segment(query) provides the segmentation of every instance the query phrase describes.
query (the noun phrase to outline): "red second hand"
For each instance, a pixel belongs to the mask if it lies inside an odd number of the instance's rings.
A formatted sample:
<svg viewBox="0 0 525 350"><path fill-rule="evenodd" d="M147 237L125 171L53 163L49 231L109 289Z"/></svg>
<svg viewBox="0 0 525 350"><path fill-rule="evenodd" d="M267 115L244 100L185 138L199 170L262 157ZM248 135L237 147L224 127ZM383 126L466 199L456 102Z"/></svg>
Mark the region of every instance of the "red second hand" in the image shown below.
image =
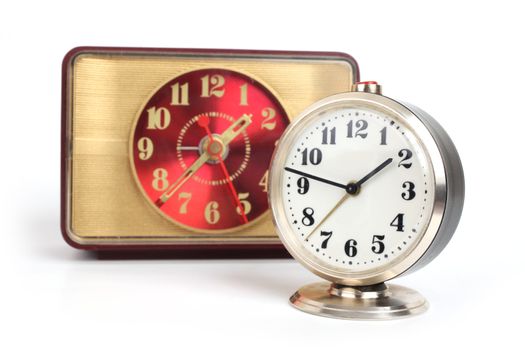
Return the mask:
<svg viewBox="0 0 525 350"><path fill-rule="evenodd" d="M218 155L219 159L219 163L224 174L226 178L231 191L234 197L236 205L242 218L244 222L244 223L248 223L248 220L244 212L244 210L241 203L236 190L232 182L228 171L225 165L221 155L220 154Z"/></svg>
<svg viewBox="0 0 525 350"><path fill-rule="evenodd" d="M236 190L232 182L228 171L224 163L224 161L219 151L218 157L221 169L225 177L235 201L236 206L240 213L244 223L248 223L248 220L245 214L241 203ZM210 143L214 141L213 136L208 126L209 124L209 118L206 116L201 116L198 120L198 124L203 127L207 134L210 140Z"/></svg>

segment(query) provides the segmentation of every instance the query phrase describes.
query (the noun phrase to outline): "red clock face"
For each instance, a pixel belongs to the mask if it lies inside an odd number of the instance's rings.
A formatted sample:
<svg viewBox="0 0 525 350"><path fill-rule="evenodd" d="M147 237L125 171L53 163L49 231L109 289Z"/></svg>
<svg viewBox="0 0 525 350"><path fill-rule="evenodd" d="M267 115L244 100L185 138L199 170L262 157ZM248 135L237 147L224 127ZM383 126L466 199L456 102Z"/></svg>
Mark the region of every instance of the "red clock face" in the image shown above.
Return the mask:
<svg viewBox="0 0 525 350"><path fill-rule="evenodd" d="M241 73L224 69L202 69L180 75L163 86L149 99L137 119L131 138L131 160L138 183L148 200L167 217L178 224L195 231L209 232L238 228L251 223L268 210L267 192L269 163L276 143L288 123L288 118L282 106L274 95L258 81Z"/></svg>

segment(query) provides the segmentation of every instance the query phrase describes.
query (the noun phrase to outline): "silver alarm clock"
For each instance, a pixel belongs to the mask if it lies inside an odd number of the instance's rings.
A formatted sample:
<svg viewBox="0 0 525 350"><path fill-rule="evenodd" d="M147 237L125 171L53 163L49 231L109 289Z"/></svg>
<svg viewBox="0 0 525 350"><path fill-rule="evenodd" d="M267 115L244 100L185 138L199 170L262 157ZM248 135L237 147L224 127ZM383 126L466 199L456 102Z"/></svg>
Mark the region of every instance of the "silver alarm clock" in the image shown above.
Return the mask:
<svg viewBox="0 0 525 350"><path fill-rule="evenodd" d="M291 304L304 311L325 316L341 318L384 319L417 314L426 310L429 304L417 291L395 285L387 285L383 282L423 267L438 255L450 240L459 222L464 200L464 177L459 156L449 136L435 120L419 108L381 95L381 87L375 82L356 83L351 92L338 94L319 101L308 108L291 123L281 138L272 160L270 174L269 196L274 222L281 240L293 257L311 271L329 281L308 285L298 290L291 298Z"/></svg>

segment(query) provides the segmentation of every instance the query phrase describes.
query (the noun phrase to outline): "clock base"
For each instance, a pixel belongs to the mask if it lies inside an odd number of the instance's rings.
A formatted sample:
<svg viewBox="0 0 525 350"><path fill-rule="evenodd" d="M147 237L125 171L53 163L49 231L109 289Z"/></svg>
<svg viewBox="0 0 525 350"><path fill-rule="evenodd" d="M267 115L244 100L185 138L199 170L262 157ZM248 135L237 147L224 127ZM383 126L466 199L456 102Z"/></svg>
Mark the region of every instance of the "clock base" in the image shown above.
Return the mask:
<svg viewBox="0 0 525 350"><path fill-rule="evenodd" d="M369 320L386 320L412 316L420 314L428 309L428 303L424 297L416 291L402 286L382 283L370 286L354 287L332 284L328 282L321 282L304 286L291 296L290 301L293 306L302 311L321 316L344 319Z"/></svg>

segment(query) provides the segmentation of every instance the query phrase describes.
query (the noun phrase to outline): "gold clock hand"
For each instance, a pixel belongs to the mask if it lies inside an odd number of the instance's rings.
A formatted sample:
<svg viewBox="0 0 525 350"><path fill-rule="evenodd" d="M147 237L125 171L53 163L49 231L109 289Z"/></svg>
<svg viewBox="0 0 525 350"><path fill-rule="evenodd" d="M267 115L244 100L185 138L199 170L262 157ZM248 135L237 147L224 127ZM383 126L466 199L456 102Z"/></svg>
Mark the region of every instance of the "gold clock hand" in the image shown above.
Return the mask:
<svg viewBox="0 0 525 350"><path fill-rule="evenodd" d="M184 172L176 181L172 183L164 193L159 197L155 203L159 208L164 204L171 198L186 181L190 179L192 175L208 161L210 157L209 153L205 152L190 166Z"/></svg>
<svg viewBox="0 0 525 350"><path fill-rule="evenodd" d="M349 193L345 193L345 194L337 203L328 213L314 228L305 238L305 241L308 241L309 237L334 213L350 196L350 194Z"/></svg>
<svg viewBox="0 0 525 350"><path fill-rule="evenodd" d="M244 114L238 119L219 136L219 138L222 142L225 147L235 138L241 133L251 124L252 120L252 114Z"/></svg>
<svg viewBox="0 0 525 350"><path fill-rule="evenodd" d="M205 152L189 167L183 173L176 181L172 183L164 193L159 197L155 203L159 208L168 201L180 188L193 175L212 157L206 149ZM244 114L228 127L219 137L224 146L228 145L231 141L246 129L251 123L251 115ZM207 126L209 122L208 116L200 116L198 122L200 126Z"/></svg>

